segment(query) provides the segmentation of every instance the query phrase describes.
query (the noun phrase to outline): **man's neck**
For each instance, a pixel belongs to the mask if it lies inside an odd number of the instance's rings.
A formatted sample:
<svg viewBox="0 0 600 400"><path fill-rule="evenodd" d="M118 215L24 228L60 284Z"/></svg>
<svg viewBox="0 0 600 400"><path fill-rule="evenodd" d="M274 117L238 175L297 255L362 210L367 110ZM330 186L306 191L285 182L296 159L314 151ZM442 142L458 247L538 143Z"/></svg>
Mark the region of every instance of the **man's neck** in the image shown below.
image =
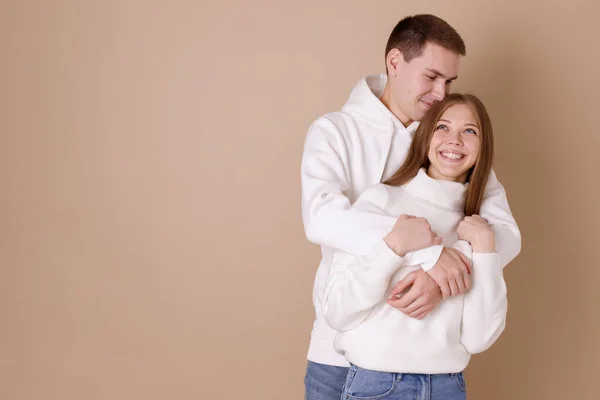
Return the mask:
<svg viewBox="0 0 600 400"><path fill-rule="evenodd" d="M379 98L382 103L391 111L405 127L407 127L414 122L403 113L400 109L394 102L392 98L392 95L390 87L389 80L386 84L383 92L380 98Z"/></svg>

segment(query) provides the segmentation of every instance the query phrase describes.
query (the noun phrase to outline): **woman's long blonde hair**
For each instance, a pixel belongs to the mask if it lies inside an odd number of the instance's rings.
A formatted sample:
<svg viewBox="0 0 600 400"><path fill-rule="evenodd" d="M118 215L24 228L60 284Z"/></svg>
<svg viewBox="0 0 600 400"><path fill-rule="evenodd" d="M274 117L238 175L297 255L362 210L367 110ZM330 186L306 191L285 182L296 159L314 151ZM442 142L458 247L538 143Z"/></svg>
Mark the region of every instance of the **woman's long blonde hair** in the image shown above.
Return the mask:
<svg viewBox="0 0 600 400"><path fill-rule="evenodd" d="M431 139L436 129L438 121L446 110L453 105L462 104L469 106L475 115L479 127L481 143L479 153L475 165L468 171L467 178L469 185L467 190L464 213L468 216L479 213L489 175L491 171L493 156L493 134L491 122L486 109L481 101L475 95L454 93L447 96L441 101L435 103L425 116L416 131L406 159L396 172L384 183L391 186L399 186L408 182L416 176L420 168L428 169L430 165L428 156Z"/></svg>

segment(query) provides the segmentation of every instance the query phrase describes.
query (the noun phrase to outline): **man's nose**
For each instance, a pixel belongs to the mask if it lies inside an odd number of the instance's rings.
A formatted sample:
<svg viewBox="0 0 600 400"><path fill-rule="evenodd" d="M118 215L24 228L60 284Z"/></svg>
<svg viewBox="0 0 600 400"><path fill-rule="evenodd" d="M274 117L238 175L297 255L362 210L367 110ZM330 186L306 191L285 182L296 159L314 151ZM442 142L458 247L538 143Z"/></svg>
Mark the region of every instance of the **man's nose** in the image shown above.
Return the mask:
<svg viewBox="0 0 600 400"><path fill-rule="evenodd" d="M446 93L446 87L445 82L441 82L441 80L437 82L436 81L434 88L432 92L433 97L435 101L440 101L445 97Z"/></svg>

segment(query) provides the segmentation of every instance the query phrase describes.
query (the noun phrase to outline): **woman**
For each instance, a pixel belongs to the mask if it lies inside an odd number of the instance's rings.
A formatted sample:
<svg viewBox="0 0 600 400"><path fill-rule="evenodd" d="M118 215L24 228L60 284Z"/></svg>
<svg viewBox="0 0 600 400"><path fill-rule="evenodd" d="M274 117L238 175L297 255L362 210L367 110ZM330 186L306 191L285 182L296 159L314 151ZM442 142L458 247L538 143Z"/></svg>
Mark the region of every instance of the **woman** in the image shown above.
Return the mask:
<svg viewBox="0 0 600 400"><path fill-rule="evenodd" d="M353 206L364 211L399 216L399 210L407 214L399 218L393 229L367 256L355 258L340 252L335 253L322 301L324 315L329 325L340 333L335 338L335 347L351 364L344 391L344 399L413 399L427 392L430 399L466 399L466 389L462 373L472 354L484 351L496 340L504 329L507 306L506 289L499 256L496 252L493 233L486 221L478 216L486 183L491 170L493 147L492 127L484 105L473 95L451 94L433 106L417 130L408 155L404 163L390 179L365 191ZM420 255L426 248L440 243L455 247L471 260L472 286L466 294L447 298L428 315L404 292L417 272L423 259ZM394 308L398 302L405 302L407 312L403 313Z"/></svg>

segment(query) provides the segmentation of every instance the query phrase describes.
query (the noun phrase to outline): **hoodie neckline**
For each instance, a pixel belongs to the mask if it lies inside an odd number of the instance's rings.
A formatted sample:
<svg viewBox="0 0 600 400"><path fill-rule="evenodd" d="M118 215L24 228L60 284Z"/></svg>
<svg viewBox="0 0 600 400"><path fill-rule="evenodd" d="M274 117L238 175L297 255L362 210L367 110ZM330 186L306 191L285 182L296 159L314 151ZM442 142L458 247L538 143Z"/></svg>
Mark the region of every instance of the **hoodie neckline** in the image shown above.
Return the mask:
<svg viewBox="0 0 600 400"><path fill-rule="evenodd" d="M397 117L381 102L380 98L383 93L387 80L387 74L376 74L364 77L358 82L351 92L347 101L342 108L343 111L360 115L365 120L371 124L381 129L390 130L406 131L412 135L420 123L415 121L406 128Z"/></svg>

